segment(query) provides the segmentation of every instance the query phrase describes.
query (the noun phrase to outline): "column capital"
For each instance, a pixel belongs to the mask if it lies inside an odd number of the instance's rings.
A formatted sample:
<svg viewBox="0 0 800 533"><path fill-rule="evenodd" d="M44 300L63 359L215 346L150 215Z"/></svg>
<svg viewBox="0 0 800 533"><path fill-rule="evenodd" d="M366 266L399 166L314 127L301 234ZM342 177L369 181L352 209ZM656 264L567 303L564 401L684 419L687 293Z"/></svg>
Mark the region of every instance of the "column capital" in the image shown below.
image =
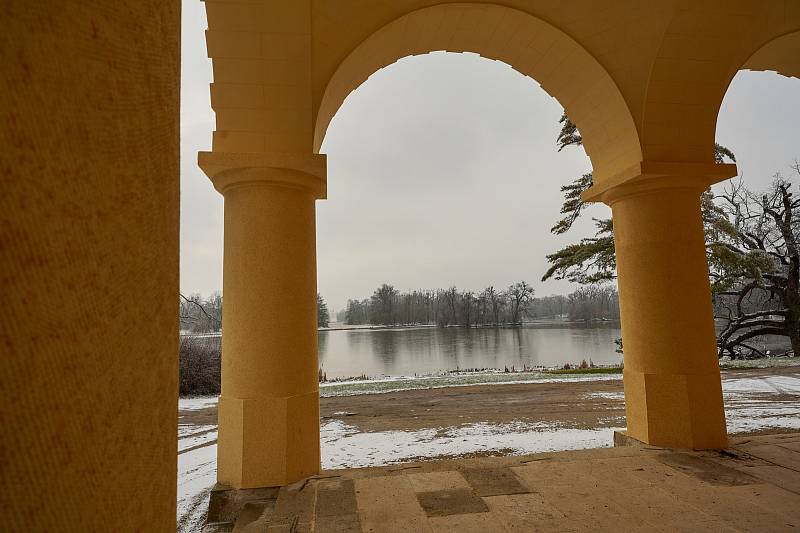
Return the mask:
<svg viewBox="0 0 800 533"><path fill-rule="evenodd" d="M327 175L326 154L302 154L271 152L265 153L200 152L198 154L198 165L209 178L217 191L224 195L226 189L232 186L257 182L269 183L279 186L309 190L316 199L325 199L327 192Z"/></svg>
<svg viewBox="0 0 800 533"><path fill-rule="evenodd" d="M700 192L706 189L711 185L737 175L737 168L735 164L643 161L594 185L582 193L582 199L587 202L601 202L611 205L619 198L655 190L675 188L696 189Z"/></svg>

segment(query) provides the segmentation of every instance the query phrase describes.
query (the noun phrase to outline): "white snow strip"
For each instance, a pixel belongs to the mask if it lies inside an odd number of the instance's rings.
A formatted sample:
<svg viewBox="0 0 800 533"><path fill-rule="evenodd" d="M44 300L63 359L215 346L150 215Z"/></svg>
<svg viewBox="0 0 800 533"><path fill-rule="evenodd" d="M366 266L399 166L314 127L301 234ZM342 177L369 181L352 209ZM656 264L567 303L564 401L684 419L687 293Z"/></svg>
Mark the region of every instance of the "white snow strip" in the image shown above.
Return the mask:
<svg viewBox="0 0 800 533"><path fill-rule="evenodd" d="M732 434L756 431L767 429L800 429L800 402L794 401L786 402L771 402L767 404L752 402L748 402L737 405L726 407L726 416L728 432Z"/></svg>
<svg viewBox="0 0 800 533"><path fill-rule="evenodd" d="M617 401L624 401L624 392L594 392L585 394L582 397L586 399L603 399Z"/></svg>
<svg viewBox="0 0 800 533"><path fill-rule="evenodd" d="M723 379L722 384L723 391L727 393L748 393L746 394L759 393L794 394L800 394L800 377L790 376L764 376L766 377L753 378Z"/></svg>
<svg viewBox="0 0 800 533"><path fill-rule="evenodd" d="M329 421L321 427L322 453L322 465L325 469L377 466L407 461L411 459L456 456L473 453L511 450L511 454L520 455L542 452L607 447L613 445L613 431L621 428L585 429L554 428L544 424L513 423L499 425L480 423L458 427L425 429L414 431L391 431L359 433L357 428L345 424L340 421Z"/></svg>
<svg viewBox="0 0 800 533"><path fill-rule="evenodd" d="M200 396L202 397L182 398L179 399L179 411L188 411L199 410L214 406L218 403L218 396Z"/></svg>

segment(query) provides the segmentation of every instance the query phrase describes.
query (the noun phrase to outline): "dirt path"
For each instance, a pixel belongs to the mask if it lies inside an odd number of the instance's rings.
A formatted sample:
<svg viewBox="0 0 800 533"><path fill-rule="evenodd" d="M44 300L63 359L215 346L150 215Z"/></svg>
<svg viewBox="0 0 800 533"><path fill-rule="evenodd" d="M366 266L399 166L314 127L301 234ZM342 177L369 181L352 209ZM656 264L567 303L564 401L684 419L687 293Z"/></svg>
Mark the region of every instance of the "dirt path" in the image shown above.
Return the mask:
<svg viewBox="0 0 800 533"><path fill-rule="evenodd" d="M340 419L364 432L396 430L414 430L482 422L496 424L511 423L516 421L558 423L577 428L606 427L604 420L624 416L624 406L621 401L622 380L498 385L483 385L397 392L384 394L326 398L321 399L321 415L323 419Z"/></svg>
<svg viewBox="0 0 800 533"><path fill-rule="evenodd" d="M409 431L482 422L497 424L523 422L555 424L573 428L599 428L619 426L624 416L623 385L621 380L464 386L447 388L411 390L381 394L371 394L320 398L321 421L339 420L364 432L399 430ZM800 366L792 367L757 369L727 370L722 372L723 380L789 376L800 378ZM204 409L182 412L181 424L216 424L216 405ZM795 393L779 394L769 393L769 400L800 400ZM757 400L760 394L756 392L748 396Z"/></svg>

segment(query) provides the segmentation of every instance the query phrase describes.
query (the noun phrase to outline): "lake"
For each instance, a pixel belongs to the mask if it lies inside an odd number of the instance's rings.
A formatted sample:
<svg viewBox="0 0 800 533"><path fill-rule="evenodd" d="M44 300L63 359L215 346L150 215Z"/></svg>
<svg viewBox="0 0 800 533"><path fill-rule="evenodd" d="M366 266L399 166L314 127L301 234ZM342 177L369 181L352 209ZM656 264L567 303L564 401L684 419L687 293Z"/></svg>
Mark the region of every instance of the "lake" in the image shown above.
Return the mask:
<svg viewBox="0 0 800 533"><path fill-rule="evenodd" d="M510 328L464 328L460 327L440 328L430 327L375 329L325 330L319 332L319 363L329 379L363 375L372 376L404 376L435 373L448 370L478 368L517 368L538 366L553 367L567 363L578 364L584 359L599 365L619 364L622 358L615 350L614 340L621 337L619 321L592 323L539 323Z"/></svg>

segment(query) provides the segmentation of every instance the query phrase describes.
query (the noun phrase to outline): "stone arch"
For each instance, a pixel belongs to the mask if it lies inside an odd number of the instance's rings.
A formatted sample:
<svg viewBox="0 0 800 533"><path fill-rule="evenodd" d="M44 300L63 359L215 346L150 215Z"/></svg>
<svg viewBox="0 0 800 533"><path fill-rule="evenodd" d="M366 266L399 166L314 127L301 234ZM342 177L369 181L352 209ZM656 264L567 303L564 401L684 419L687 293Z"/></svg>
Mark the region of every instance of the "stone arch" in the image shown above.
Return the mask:
<svg viewBox="0 0 800 533"><path fill-rule="evenodd" d="M798 75L798 62L800 15L784 12L780 1L761 6L757 3L735 7L721 12L713 7L699 3L673 13L656 55L653 59L646 90L640 132L644 159L648 161L713 164L717 116L725 94L736 73L741 69L774 70L784 74Z"/></svg>
<svg viewBox="0 0 800 533"><path fill-rule="evenodd" d="M739 70L764 71L773 71L787 77L800 78L800 30L781 35L765 43L752 54Z"/></svg>
<svg viewBox="0 0 800 533"><path fill-rule="evenodd" d="M326 84L314 123L314 151L318 153L329 123L347 96L376 71L404 57L423 54L435 51L472 52L489 59L502 61L521 73L538 81L543 89L558 100L581 131L585 149L592 162L596 181L600 181L642 161L639 137L629 108L615 82L601 64L576 41L554 26L525 12L494 4L449 3L420 9L402 16L380 28L360 43L341 63Z"/></svg>

